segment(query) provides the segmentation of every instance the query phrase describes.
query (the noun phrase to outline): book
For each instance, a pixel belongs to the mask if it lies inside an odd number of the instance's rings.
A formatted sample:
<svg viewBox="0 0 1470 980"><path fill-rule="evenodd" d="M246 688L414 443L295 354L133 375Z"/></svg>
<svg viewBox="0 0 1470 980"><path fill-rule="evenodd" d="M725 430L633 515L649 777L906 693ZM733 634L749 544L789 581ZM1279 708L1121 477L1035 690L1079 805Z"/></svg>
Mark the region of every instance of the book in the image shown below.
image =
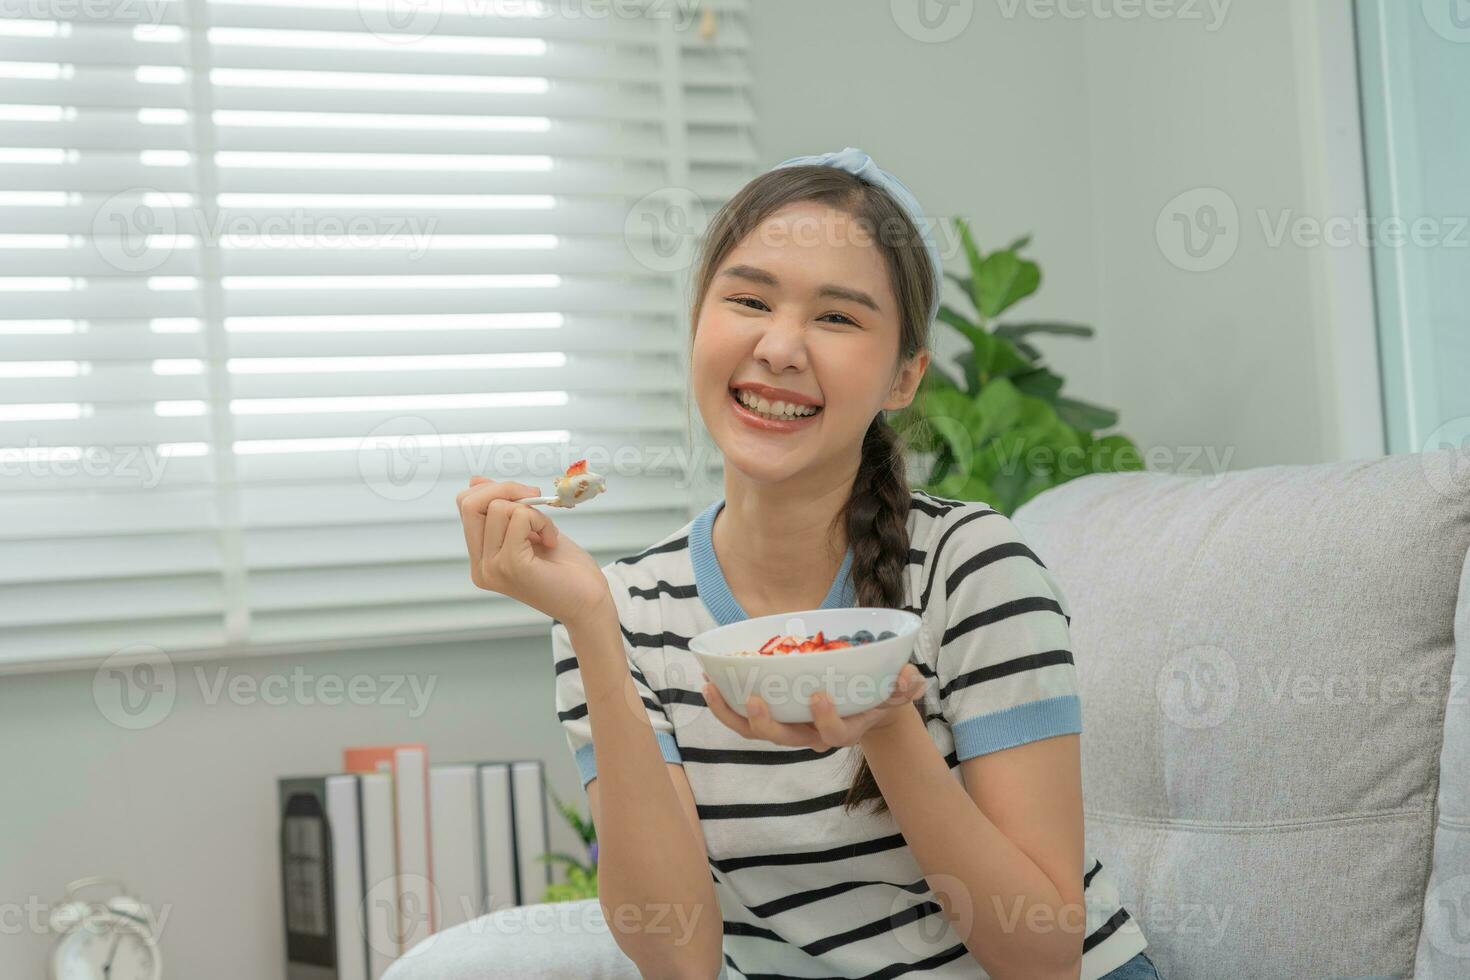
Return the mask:
<svg viewBox="0 0 1470 980"><path fill-rule="evenodd" d="M432 878L431 814L429 796L429 769L426 746L418 743L347 748L344 752L343 767L349 773L384 773L392 778L393 819L396 873L394 895L398 905L398 954L404 953L436 931L434 889Z"/></svg>
<svg viewBox="0 0 1470 980"><path fill-rule="evenodd" d="M491 912L519 905L517 880L518 868L512 802L511 768L509 762L489 762L478 765L480 791L482 882L484 911Z"/></svg>
<svg viewBox="0 0 1470 980"><path fill-rule="evenodd" d="M469 764L432 766L429 774L433 879L436 902L436 926L441 931L478 917L484 907L482 875L480 798L477 767Z"/></svg>
<svg viewBox="0 0 1470 980"><path fill-rule="evenodd" d="M362 918L364 890L364 856L361 833L361 790L357 775L330 775L278 779L278 796L281 814L280 851L288 980L368 980L366 932Z"/></svg>
<svg viewBox="0 0 1470 980"><path fill-rule="evenodd" d="M551 865L539 857L550 850L543 764L538 760L515 761L511 767L512 791L512 805L514 813L515 843L518 865L518 902L523 905L542 902L547 887L551 884Z"/></svg>
<svg viewBox="0 0 1470 980"><path fill-rule="evenodd" d="M368 980L379 980L401 951L392 777L385 772L358 776L361 787L364 895L362 914L367 940Z"/></svg>

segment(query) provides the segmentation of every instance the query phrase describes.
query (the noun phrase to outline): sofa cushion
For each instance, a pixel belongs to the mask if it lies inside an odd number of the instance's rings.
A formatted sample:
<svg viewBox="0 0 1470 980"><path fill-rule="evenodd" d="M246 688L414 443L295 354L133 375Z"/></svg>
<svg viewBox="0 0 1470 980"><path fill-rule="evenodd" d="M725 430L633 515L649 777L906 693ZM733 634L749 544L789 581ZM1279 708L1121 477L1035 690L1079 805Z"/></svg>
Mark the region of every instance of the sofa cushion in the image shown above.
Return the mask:
<svg viewBox="0 0 1470 980"><path fill-rule="evenodd" d="M1451 689L1457 607L1465 641L1463 581L1470 542L1470 492L1456 451L1315 465L1272 466L1206 477L1146 472L1088 475L1048 491L1018 510L1013 520L1066 593L1083 703L1083 766L1088 844L1112 873L1163 974L1203 978L1410 975L1414 968L1430 874L1447 702L1467 695ZM1465 770L1461 752L1456 789L1441 802L1459 830L1441 832L1465 871Z"/></svg>

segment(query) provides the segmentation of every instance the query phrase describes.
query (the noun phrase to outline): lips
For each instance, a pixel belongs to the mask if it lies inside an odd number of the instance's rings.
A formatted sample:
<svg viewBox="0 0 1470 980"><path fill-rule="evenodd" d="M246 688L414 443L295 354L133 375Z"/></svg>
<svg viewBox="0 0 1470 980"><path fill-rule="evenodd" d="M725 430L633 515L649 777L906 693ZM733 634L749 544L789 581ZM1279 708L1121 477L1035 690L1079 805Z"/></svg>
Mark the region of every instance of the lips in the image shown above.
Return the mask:
<svg viewBox="0 0 1470 980"><path fill-rule="evenodd" d="M792 432L812 425L821 414L821 409L812 415L780 419L766 417L747 407L740 402L734 389L728 389L728 399L737 420L753 428L768 432Z"/></svg>

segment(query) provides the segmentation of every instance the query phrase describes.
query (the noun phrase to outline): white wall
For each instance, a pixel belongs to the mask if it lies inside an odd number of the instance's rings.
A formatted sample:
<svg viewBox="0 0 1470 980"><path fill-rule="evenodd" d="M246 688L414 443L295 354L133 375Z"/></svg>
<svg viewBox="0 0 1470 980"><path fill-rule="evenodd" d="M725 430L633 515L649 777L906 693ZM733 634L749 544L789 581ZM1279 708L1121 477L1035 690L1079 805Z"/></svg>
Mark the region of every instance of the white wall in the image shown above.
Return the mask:
<svg viewBox="0 0 1470 980"><path fill-rule="evenodd" d="M1320 316L1306 254L1265 244L1256 226L1243 226L1235 257L1214 273L1188 273L1168 263L1155 238L1155 220L1170 196L1197 186L1226 188L1242 209L1304 207L1313 177L1301 154L1289 14L1279 2L1237 0L1216 32L1199 23L1042 19L1000 0L974 3L972 20L953 41L924 44L899 29L886 2L758 3L753 29L759 145L766 162L855 144L904 179L934 216L966 215L988 248L1030 231L1046 280L1024 315L1082 320L1100 329L1094 341L1052 341L1046 346L1072 394L1121 408L1123 429L1145 446L1211 446L1228 468L1331 458L1336 424L1319 381ZM72 876L119 873L145 899L171 911L162 941L171 976L258 980L279 976L282 953L273 799L278 775L333 770L343 745L401 739L426 741L437 760L539 755L558 793L583 800L554 715L549 645L534 638L491 645L388 649L228 663L230 673L388 676L409 672L437 682L427 713L412 721L404 708L208 704L187 667L173 713L154 729L128 733L107 722L94 705L91 671L0 678L0 744L7 746L7 791L0 815L0 977L39 977L50 940L23 927L27 904L50 903ZM573 846L556 822L553 845Z"/></svg>
<svg viewBox="0 0 1470 980"><path fill-rule="evenodd" d="M31 928L34 909L57 901L66 882L92 873L120 876L161 918L165 977L258 980L280 977L284 960L277 845L276 778L339 771L343 746L394 741L427 742L432 762L541 757L557 795L585 807L585 798L554 713L550 639L530 638L479 645L449 645L262 658L196 665L177 666L173 709L151 727L130 732L111 723L97 707L91 670L0 677L0 744L5 745L5 788L0 806L0 978L43 978L51 938ZM333 697L323 678L339 678L346 690L374 685L388 703L323 705L311 691ZM276 706L248 692L275 694L273 676L309 693ZM552 848L576 853L579 842L552 813ZM428 699L416 698L406 682L395 697L388 689L394 676L412 676ZM222 676L246 695L213 697Z"/></svg>
<svg viewBox="0 0 1470 980"><path fill-rule="evenodd" d="M1041 292L1016 310L1015 318L1060 318L1089 323L1099 331L1091 341L1052 339L1042 345L1072 395L1120 409L1122 430L1144 448L1156 447L1161 467L1214 473L1208 457L1189 465L1195 447L1227 469L1324 460L1379 451L1340 430L1360 425L1335 403L1333 347L1342 331L1324 293L1322 250L1270 245L1256 214L1324 217L1321 164L1302 150L1324 142L1315 129L1339 123L1353 93L1334 92L1333 114L1299 125L1300 103L1316 99L1299 69L1292 6L1336 8L1341 22L1348 8L1335 0L1128 3L1111 0L963 0L947 8L964 28L948 41L922 42L900 26L896 4L808 0L760 7L753 60L762 157L768 162L855 144L902 178L934 217L967 216L986 249L1033 232L1031 255L1044 269ZM1224 189L1239 208L1234 254L1216 270L1192 273L1171 263L1155 232L1160 213L1175 195L1203 186ZM1377 403L1377 380L1357 362L1347 373L1346 401ZM1169 16L1105 17L1093 12L1156 8ZM963 257L956 251L946 265L963 271Z"/></svg>

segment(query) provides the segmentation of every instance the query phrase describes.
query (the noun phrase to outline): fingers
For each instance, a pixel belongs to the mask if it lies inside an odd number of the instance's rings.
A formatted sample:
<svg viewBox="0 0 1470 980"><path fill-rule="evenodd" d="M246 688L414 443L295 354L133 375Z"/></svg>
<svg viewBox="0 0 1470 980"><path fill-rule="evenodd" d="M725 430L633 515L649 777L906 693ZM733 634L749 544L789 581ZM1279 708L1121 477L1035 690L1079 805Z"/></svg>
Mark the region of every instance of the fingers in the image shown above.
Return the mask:
<svg viewBox="0 0 1470 980"><path fill-rule="evenodd" d="M809 724L777 722L771 715L769 708L760 696L752 694L746 701L749 728L754 736L780 745L810 747L824 746L814 726Z"/></svg>
<svg viewBox="0 0 1470 980"><path fill-rule="evenodd" d="M556 530L550 518L530 505L510 504L513 509L510 515L501 549L506 555L515 555L524 550L533 538L549 546L553 543Z"/></svg>
<svg viewBox="0 0 1470 980"><path fill-rule="evenodd" d="M707 705L719 720L738 734L746 738L753 738L748 721L734 712L713 684L706 679L702 692Z"/></svg>
<svg viewBox="0 0 1470 980"><path fill-rule="evenodd" d="M471 485L457 494L457 505L461 516L472 573L477 576L484 561L498 551L512 504L505 498L516 499L539 494L537 488L511 481L499 482L476 476L471 478ZM498 500L503 511L493 516L489 513ZM494 547L487 552L487 535Z"/></svg>

